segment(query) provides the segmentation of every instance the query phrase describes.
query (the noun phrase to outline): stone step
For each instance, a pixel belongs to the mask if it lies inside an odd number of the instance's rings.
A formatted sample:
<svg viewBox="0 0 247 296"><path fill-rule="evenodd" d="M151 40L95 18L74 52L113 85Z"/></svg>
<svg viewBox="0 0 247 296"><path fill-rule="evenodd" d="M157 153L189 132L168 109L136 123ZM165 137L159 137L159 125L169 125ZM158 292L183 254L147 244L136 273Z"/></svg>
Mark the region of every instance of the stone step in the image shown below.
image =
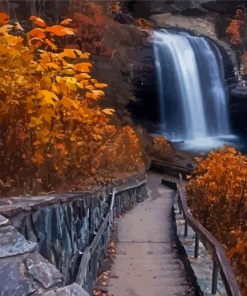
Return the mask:
<svg viewBox="0 0 247 296"><path fill-rule="evenodd" d="M181 260L177 258L173 258L172 256L165 255L153 256L147 255L146 258L137 258L121 255L119 255L118 258L119 258L119 262L123 262L123 261L127 264L131 264L133 265L135 263L141 265L139 266L144 266L150 264L154 264L159 263L160 266L168 266L173 265L177 267L181 266L181 268L183 268L183 264Z"/></svg>
<svg viewBox="0 0 247 296"><path fill-rule="evenodd" d="M151 196L128 213L118 220L118 235L119 241L116 251L116 258L112 267L110 282L108 288L109 296L189 296L194 296L195 292L187 280L185 269L183 263L180 258L176 247L175 232L173 217L171 214L174 195L171 190L160 184L161 176L150 172L148 179L148 186L151 191Z"/></svg>
<svg viewBox="0 0 247 296"><path fill-rule="evenodd" d="M121 255L122 254L128 254L129 256L138 257L149 255L175 254L177 253L176 244L170 242L166 243L156 242L143 242L123 241L125 242L120 241L117 246L117 254Z"/></svg>
<svg viewBox="0 0 247 296"><path fill-rule="evenodd" d="M111 288L110 295L113 296L161 296L159 295L166 296L191 296L196 294L190 286L183 286L179 285L173 286L168 286L167 284L163 283L162 283L158 285L151 285L145 286L145 290L144 290L139 286L142 285L142 279L139 283L135 278L135 284L134 286L130 285L130 286L127 285L123 288L122 289L123 283L121 282L115 282L113 286Z"/></svg>

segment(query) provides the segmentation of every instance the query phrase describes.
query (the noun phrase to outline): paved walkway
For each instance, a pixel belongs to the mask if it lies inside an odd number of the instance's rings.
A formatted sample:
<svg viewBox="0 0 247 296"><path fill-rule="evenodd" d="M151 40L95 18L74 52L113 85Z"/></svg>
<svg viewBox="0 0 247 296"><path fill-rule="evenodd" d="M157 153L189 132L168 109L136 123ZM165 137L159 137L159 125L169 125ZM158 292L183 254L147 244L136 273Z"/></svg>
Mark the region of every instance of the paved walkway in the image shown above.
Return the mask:
<svg viewBox="0 0 247 296"><path fill-rule="evenodd" d="M193 290L186 280L184 268L182 261L180 260L176 250L176 245L173 228L173 223L171 214L174 192L160 184L162 175L150 173L148 177L148 186L151 191L150 197L138 205L132 210L118 220L118 236L119 240L116 257L112 267L112 275L108 289L109 295L120 296L173 296L194 295Z"/></svg>

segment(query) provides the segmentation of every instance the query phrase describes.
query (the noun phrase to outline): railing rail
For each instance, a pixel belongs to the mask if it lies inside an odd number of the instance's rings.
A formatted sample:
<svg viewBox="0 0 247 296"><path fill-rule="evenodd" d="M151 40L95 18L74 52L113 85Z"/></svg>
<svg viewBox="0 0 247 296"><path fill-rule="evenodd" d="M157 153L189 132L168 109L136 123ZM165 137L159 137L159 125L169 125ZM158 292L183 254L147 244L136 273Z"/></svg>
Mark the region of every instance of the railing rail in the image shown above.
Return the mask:
<svg viewBox="0 0 247 296"><path fill-rule="evenodd" d="M113 188L111 195L111 201L109 209L98 231L90 245L84 250L80 263L76 279L76 283L80 285L80 286L84 286L87 275L89 262L100 241L100 240L108 226L112 223L114 211L114 207L115 199L116 194L132 189L137 188L146 183L147 181L147 177L145 174L145 178L143 180L137 181L133 184L129 185L123 185Z"/></svg>
<svg viewBox="0 0 247 296"><path fill-rule="evenodd" d="M206 249L210 248L212 255L213 261L212 284L212 288L211 290L212 294L216 294L217 290L218 278L218 273L220 272L226 291L228 296L242 296L241 292L236 280L231 266L228 260L222 244L204 227L193 217L187 204L187 196L185 186L185 184L182 180L181 174L179 179L173 178L173 182L177 184L178 199L179 209L183 214L185 222L184 227L184 235L187 236L188 232L188 225L194 230L195 234L195 242L194 257L197 258L199 250L199 241L202 242ZM165 178L168 182L172 182L171 177Z"/></svg>
<svg viewBox="0 0 247 296"><path fill-rule="evenodd" d="M177 165L173 163L167 161L155 159L156 158L152 158L151 160L152 164L151 167L160 166L166 171L166 174L170 174L168 173L171 172L175 173L176 176L180 173L184 176L192 173L193 171L193 169L188 167Z"/></svg>

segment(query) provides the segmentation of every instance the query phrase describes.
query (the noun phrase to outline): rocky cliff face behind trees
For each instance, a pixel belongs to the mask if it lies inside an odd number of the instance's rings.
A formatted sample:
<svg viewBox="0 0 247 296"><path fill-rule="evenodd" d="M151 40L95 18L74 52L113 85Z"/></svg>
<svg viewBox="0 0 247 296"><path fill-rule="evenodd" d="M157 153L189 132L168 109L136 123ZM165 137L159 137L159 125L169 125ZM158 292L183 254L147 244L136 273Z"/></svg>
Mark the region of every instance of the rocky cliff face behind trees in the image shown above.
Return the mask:
<svg viewBox="0 0 247 296"><path fill-rule="evenodd" d="M107 26L104 27L103 34L100 38L100 46L99 53L94 55L94 62L95 66L94 75L112 86L107 91L106 99L102 102L104 106L115 107L120 119L119 124L124 122L131 123L131 115L140 119L141 124L143 120L153 122L158 121L158 104L155 81L154 59L151 44L148 42L147 33L132 26L117 23L126 21L125 17L121 17L118 22L114 22L112 16L108 15ZM198 0L192 1L125 1L121 3L123 11L136 18L140 17L151 18L157 26L161 26L168 25L188 29L192 29L213 38L222 49L225 62L226 77L230 78L234 76L233 66L236 66L240 61L240 53L231 49L229 43L230 41L226 33L226 29L235 13L237 7L244 5L246 6L246 1L227 1L220 0L216 1ZM8 10L12 19L22 20L33 14L35 14L49 21L55 21L64 16L69 16L73 11L69 0L57 1L59 0L19 1L0 0L0 9ZM246 125L239 125L239 121L235 110L240 111L244 108L241 99L239 104L235 103L237 97L235 93L234 98L234 108L232 116L233 117L234 127L244 130ZM80 12L79 6L75 4L74 8L77 13ZM82 3L97 3L97 1L80 1ZM99 3L105 7L109 4L105 1ZM78 13L75 18L78 19ZM127 104L130 108L126 108Z"/></svg>

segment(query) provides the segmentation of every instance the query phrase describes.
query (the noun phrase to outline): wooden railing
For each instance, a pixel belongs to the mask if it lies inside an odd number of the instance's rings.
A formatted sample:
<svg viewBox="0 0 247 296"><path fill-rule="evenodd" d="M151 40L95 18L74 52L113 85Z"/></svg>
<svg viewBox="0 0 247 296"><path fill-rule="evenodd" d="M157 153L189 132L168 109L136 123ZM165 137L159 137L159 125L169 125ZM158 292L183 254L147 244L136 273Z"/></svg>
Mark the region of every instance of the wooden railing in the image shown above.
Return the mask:
<svg viewBox="0 0 247 296"><path fill-rule="evenodd" d="M147 175L143 180L137 181L133 184L129 185L124 185L117 187L113 188L111 195L111 201L108 212L107 213L98 231L90 245L84 250L80 263L76 279L76 283L83 287L85 286L86 282L89 263L100 241L106 230L111 224L113 220L115 198L116 194L132 189L137 188L146 183L147 181Z"/></svg>
<svg viewBox="0 0 247 296"><path fill-rule="evenodd" d="M219 241L206 229L193 217L188 207L187 202L187 196L185 186L185 184L182 179L182 177L180 174L180 178L173 178L165 176L162 183L169 186L172 182L176 186L178 195L178 201L180 213L182 213L185 221L184 228L184 236L188 236L188 225L195 231L195 236L194 257L197 258L199 254L199 241L201 241L206 249L209 250L212 256L213 264L212 281L212 285L211 290L212 294L216 294L217 290L218 282L218 275L220 271L220 273L228 296L241 296L241 292L239 287L236 281L232 268L228 260L225 252L223 247Z"/></svg>
<svg viewBox="0 0 247 296"><path fill-rule="evenodd" d="M212 294L217 294L218 274L220 273L227 292L228 296L241 296L240 288L237 283L232 269L222 246L219 241L196 220L192 215L187 204L187 195L181 173L179 178L165 176L163 182L165 184L177 190L180 212L183 213L185 222L184 227L184 235L188 236L188 225L195 231L195 240L194 257L197 258L199 254L199 241L202 242L206 249L210 249L213 261L212 284ZM87 277L88 268L90 260L98 245L101 238L109 225L111 225L113 218L115 195L122 192L130 189L137 188L147 182L147 177L143 180L139 181L132 185L125 185L114 188L111 195L111 203L107 214L92 242L89 247L87 247L83 253L76 278L76 282L81 286L85 286L85 281ZM166 162L157 160L153 160L151 161L165 166L165 171L169 172L179 171L183 173L191 173L192 170ZM176 177L179 177L178 173Z"/></svg>
<svg viewBox="0 0 247 296"><path fill-rule="evenodd" d="M192 173L194 169L178 165L162 160L160 160L152 158L151 161L151 169L153 168L155 171L158 167L162 168L162 173L168 174L173 176L176 177L180 174L184 177L187 175Z"/></svg>

